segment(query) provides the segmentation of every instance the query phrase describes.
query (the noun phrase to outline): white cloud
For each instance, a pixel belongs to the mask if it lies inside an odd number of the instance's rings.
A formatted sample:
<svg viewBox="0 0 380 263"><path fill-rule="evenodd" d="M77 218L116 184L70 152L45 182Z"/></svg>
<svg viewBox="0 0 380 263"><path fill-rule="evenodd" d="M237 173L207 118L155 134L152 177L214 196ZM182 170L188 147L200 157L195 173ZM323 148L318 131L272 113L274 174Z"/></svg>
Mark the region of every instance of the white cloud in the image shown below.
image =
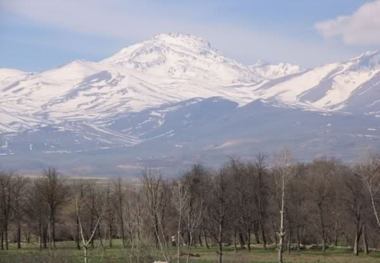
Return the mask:
<svg viewBox="0 0 380 263"><path fill-rule="evenodd" d="M328 38L337 37L342 39L345 44L352 45L380 45L380 0L375 0L363 5L351 15L345 16L340 16L332 20L322 21L315 24L315 28L325 37Z"/></svg>

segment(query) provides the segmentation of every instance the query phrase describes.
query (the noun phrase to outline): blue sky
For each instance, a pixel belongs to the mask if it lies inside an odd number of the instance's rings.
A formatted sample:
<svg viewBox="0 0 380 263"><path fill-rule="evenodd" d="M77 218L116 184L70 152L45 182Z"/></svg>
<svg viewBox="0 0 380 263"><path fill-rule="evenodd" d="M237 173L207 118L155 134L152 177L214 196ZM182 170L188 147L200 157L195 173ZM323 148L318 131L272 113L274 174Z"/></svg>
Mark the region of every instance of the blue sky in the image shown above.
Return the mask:
<svg viewBox="0 0 380 263"><path fill-rule="evenodd" d="M330 62L347 59L368 50L379 49L380 43L380 22L376 14L380 14L380 0L320 0L316 1L304 0L195 0L188 1L172 0L31 0L0 0L0 67L16 68L31 71L39 71L62 65L76 59L97 60L107 57L124 47L151 37L155 34L169 32L182 32L200 36L210 41L212 45L226 55L247 64L254 63L258 59L270 62L289 62L308 67Z"/></svg>

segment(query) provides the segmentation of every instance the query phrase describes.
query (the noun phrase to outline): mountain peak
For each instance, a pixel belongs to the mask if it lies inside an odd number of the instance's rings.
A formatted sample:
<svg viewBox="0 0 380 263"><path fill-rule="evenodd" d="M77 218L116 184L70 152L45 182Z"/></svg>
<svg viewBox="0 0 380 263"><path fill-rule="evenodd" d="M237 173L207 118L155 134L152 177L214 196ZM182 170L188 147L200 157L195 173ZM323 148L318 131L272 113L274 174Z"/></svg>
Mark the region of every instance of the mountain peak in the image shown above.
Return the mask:
<svg viewBox="0 0 380 263"><path fill-rule="evenodd" d="M134 70L134 72L144 72L144 74L150 74L153 76L159 76L160 79L180 80L185 81L193 80L197 82L201 81L205 81L219 85L227 85L243 81L246 82L257 82L263 79L250 71L248 67L241 64L232 59L225 57L216 50L212 48L209 42L199 37L190 34L174 33L160 34L148 40L133 45L123 49L109 58L102 61L102 63L118 67L120 69Z"/></svg>
<svg viewBox="0 0 380 263"><path fill-rule="evenodd" d="M103 62L115 64L132 64L141 66L141 63L148 64L142 67L144 68L149 65L154 65L163 63L166 59L169 53L177 53L181 56L195 56L216 53L216 50L212 49L209 42L201 38L190 34L176 33L165 33L156 35L150 39L124 48L109 58L103 60Z"/></svg>
<svg viewBox="0 0 380 263"><path fill-rule="evenodd" d="M166 41L170 41L174 40L179 41L193 41L201 43L208 43L208 41L199 36L194 35L186 33L174 32L170 32L168 33L161 33L154 36L153 37L152 39Z"/></svg>
<svg viewBox="0 0 380 263"><path fill-rule="evenodd" d="M206 40L200 37L194 35L181 33L163 33L161 34L155 35L152 39L153 41L157 41L165 43L166 45L183 46L189 46L193 48L211 48L211 47L210 43Z"/></svg>

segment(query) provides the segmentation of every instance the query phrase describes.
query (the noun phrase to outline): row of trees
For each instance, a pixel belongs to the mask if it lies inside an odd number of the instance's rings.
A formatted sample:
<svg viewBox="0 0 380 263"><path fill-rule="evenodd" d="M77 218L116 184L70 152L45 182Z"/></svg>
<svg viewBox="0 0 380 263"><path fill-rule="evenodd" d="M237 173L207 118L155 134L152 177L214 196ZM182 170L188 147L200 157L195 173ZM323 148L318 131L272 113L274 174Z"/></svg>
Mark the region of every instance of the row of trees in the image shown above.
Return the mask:
<svg viewBox="0 0 380 263"><path fill-rule="evenodd" d="M323 251L332 246L350 246L356 256L361 250L365 253L380 246L380 221L379 216L380 200L380 159L373 156L361 164L350 166L335 160L319 159L309 163L294 163L287 152L282 152L269 163L263 154L250 163L232 159L216 172L197 164L179 178L166 178L153 170L145 170L139 180L108 179L90 180L69 178L59 175L55 169L47 169L41 177L29 178L11 173L0 172L0 249L9 249L9 242L15 242L20 249L24 242L38 242L41 249L47 248L54 249L57 241L73 240L78 248L83 250L87 258L87 249L94 246L94 241L102 246L112 247L114 239L121 239L123 247L139 252L149 246L155 246L167 262L183 256L190 262L193 246L217 247L220 263L223 259L223 248L227 245L233 246L235 250L242 249L250 250L259 245L265 248L278 248L278 261L282 263L283 251L299 250L312 246ZM172 252L171 246L176 246L176 256Z"/></svg>

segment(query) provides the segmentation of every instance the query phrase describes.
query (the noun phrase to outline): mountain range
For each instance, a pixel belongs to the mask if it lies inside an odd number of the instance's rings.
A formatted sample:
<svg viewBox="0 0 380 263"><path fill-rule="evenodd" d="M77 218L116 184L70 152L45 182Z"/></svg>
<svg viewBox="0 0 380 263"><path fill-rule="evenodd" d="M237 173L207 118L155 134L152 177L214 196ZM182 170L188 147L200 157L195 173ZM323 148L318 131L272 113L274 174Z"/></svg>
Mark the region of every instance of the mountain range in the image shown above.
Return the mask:
<svg viewBox="0 0 380 263"><path fill-rule="evenodd" d="M328 64L309 69L287 63L271 64L259 62L253 65L245 65L222 55L205 40L192 35L173 33L158 35L149 40L126 47L110 57L98 62L84 61L75 61L57 68L37 73L28 72L12 69L0 69L0 168L34 172L49 166L55 166L67 173L78 175L115 175L139 173L144 167L158 168L167 173L178 173L196 161L215 167L232 156L250 160L259 152L272 153L286 147L292 151L297 159L304 160L326 156L352 161L360 157L366 151L379 149L380 142L380 52L368 52L346 61Z"/></svg>

